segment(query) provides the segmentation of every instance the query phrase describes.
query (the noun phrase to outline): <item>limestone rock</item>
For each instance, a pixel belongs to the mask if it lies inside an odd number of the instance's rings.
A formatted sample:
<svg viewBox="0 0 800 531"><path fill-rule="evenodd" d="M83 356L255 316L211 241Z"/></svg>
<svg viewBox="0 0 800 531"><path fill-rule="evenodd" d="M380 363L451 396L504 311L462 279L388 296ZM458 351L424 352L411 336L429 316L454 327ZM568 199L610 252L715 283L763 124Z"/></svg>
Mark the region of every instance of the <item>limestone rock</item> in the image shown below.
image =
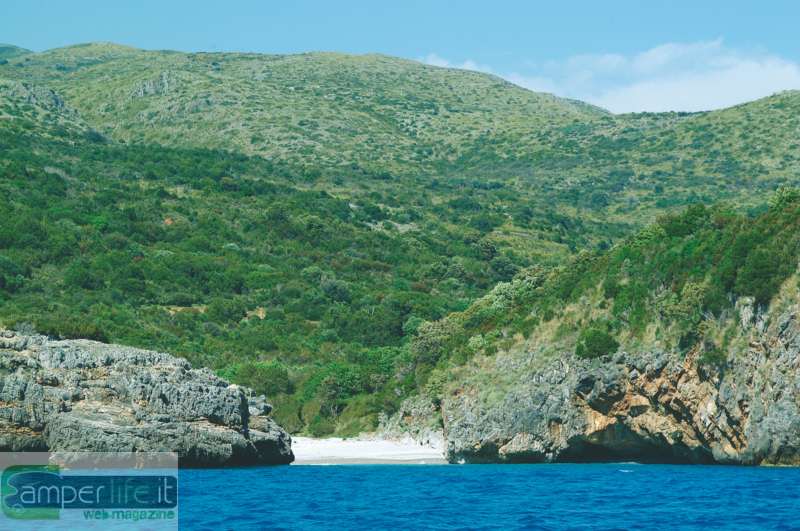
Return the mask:
<svg viewBox="0 0 800 531"><path fill-rule="evenodd" d="M187 361L162 353L83 340L55 341L42 336L0 331L0 434L0 451L19 451L28 450L121 452L134 451L175 451L179 453L181 466L215 466L290 463L293 459L290 436L267 415L272 409L263 396L248 400L248 391L218 378L208 369L192 369Z"/></svg>
<svg viewBox="0 0 800 531"><path fill-rule="evenodd" d="M656 351L626 353L595 360L581 360L569 353L543 366L536 364L506 380L503 392L483 385L464 385L443 399L441 411L449 459L454 462L531 462L633 460L667 462L800 465L800 326L796 317L799 308L793 307L764 321L764 327L752 327L753 337L748 351L720 367L701 364L699 348L685 355ZM483 377L483 382L501 380ZM745 325L752 320L748 314Z"/></svg>

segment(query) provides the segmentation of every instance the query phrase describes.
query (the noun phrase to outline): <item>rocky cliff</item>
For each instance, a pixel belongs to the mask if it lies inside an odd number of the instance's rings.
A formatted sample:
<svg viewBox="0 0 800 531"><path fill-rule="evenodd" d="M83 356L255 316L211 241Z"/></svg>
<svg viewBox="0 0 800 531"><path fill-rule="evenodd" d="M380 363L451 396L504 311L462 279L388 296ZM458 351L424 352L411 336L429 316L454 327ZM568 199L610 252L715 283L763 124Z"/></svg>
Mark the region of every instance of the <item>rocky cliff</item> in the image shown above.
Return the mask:
<svg viewBox="0 0 800 531"><path fill-rule="evenodd" d="M489 372L511 374L497 386L464 383L445 397L441 406L448 457L452 462L537 462L626 460L665 462L800 465L800 325L796 303L778 313L750 321L747 312L738 330L747 341L743 352L718 365L700 362L700 347L685 354L654 351L624 352L593 360L582 360L569 353L542 365L534 362L535 355L497 355Z"/></svg>
<svg viewBox="0 0 800 531"><path fill-rule="evenodd" d="M271 409L263 397L250 398L245 389L229 384L206 369L192 369L187 361L166 354L85 340L54 341L42 336L0 331L0 451L175 451L179 453L181 466L222 466L264 464L285 464L293 461L290 436L268 416Z"/></svg>

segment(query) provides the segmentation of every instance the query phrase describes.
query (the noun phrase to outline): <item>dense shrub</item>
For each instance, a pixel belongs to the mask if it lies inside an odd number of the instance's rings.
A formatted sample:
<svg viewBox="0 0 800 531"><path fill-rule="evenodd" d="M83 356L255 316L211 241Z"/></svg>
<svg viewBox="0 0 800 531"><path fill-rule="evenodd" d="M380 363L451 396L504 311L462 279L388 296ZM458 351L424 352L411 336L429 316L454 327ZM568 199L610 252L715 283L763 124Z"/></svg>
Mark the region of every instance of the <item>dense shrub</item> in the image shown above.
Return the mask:
<svg viewBox="0 0 800 531"><path fill-rule="evenodd" d="M22 287L24 280L25 269L6 257L0 254L0 290L4 290L9 292L13 292Z"/></svg>
<svg viewBox="0 0 800 531"><path fill-rule="evenodd" d="M254 362L250 361L233 367L227 370L224 375L242 384L251 388L257 393L264 394L270 397L280 394L289 394L293 392L293 384L289 377L289 373L287 367L283 364L277 361L261 362Z"/></svg>
<svg viewBox="0 0 800 531"><path fill-rule="evenodd" d="M598 328L587 328L582 331L577 342L575 353L580 358L592 359L616 352L619 347L619 343L607 332Z"/></svg>

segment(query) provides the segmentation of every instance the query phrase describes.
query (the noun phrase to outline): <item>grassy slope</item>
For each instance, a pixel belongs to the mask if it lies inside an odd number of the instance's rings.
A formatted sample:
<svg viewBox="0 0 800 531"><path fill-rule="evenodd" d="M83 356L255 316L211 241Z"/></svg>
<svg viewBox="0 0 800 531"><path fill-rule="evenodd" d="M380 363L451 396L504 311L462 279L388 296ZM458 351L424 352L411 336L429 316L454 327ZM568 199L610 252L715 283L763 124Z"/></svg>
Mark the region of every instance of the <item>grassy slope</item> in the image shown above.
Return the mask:
<svg viewBox="0 0 800 531"><path fill-rule="evenodd" d="M0 43L0 60L8 60L16 58L24 55L34 53L29 50L11 45L5 44Z"/></svg>
<svg viewBox="0 0 800 531"><path fill-rule="evenodd" d="M426 66L412 61L376 55L352 56L327 52L286 56L232 53L194 54L139 50L111 44L87 44L28 55L0 68L0 77L22 78L57 90L96 129L114 139L176 146L229 149L288 162L316 174L321 168L338 177L339 186L324 177L313 184L344 196L360 185L360 170L387 178L379 189L394 194L398 187L420 186L412 178L432 179L500 180L550 226L562 222L551 215L556 208L571 234L579 230L585 239L565 241L573 249L602 241L596 234L618 235L653 219L662 210L701 200L732 199L748 207L758 203L761 190L770 190L793 179L800 163L797 159L800 94L788 93L722 111L690 115L656 114L614 116L587 105L531 92L486 74ZM513 246L524 247L524 238L540 238L523 227L509 227L501 236Z"/></svg>
<svg viewBox="0 0 800 531"><path fill-rule="evenodd" d="M383 171L419 171L419 163L453 160L479 135L490 134L498 137L520 128L538 128L603 115L603 111L547 95L532 93L494 77L476 73L425 66L416 62L377 55L354 56L332 53L315 53L283 56L256 54L220 53L193 54L143 51L107 44L91 44L53 50L25 58L21 66L9 65L5 73L50 86L62 93L96 128L118 139L230 149L303 163L359 165Z"/></svg>

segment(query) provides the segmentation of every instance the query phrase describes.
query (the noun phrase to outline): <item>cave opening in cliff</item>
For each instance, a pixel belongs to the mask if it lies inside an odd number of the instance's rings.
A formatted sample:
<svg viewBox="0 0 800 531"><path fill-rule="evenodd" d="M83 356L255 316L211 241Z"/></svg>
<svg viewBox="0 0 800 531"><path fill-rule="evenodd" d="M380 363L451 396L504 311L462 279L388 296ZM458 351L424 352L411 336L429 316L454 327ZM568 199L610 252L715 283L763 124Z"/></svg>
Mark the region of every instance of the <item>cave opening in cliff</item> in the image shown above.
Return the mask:
<svg viewBox="0 0 800 531"><path fill-rule="evenodd" d="M595 432L589 437L583 436L569 441L569 447L558 456L557 461L562 462L608 462L631 461L653 464L657 463L666 464L711 464L715 462L711 454L706 449L692 449L683 444L675 444L664 440L645 437L640 434L621 424L616 423L599 432Z"/></svg>

